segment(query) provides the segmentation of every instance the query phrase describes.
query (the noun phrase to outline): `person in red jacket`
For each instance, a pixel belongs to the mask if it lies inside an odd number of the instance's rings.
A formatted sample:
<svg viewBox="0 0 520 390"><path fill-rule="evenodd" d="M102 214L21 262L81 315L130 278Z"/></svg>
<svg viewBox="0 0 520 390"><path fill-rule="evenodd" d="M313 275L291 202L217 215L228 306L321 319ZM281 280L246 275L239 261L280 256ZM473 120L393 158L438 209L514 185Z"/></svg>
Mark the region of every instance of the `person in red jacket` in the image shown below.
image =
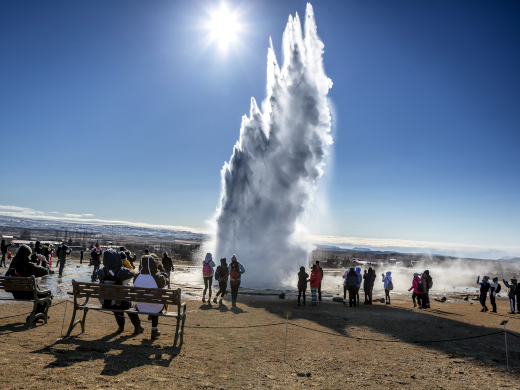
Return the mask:
<svg viewBox="0 0 520 390"><path fill-rule="evenodd" d="M317 292L319 287L320 281L320 274L318 266L315 264L312 269L311 276L308 282L310 282L311 292L311 306L316 306L317 304Z"/></svg>
<svg viewBox="0 0 520 390"><path fill-rule="evenodd" d="M318 271L319 283L317 293L318 291L318 298L320 302L322 299L321 287L323 276L323 270L320 266L320 262L318 261L316 261L317 271Z"/></svg>

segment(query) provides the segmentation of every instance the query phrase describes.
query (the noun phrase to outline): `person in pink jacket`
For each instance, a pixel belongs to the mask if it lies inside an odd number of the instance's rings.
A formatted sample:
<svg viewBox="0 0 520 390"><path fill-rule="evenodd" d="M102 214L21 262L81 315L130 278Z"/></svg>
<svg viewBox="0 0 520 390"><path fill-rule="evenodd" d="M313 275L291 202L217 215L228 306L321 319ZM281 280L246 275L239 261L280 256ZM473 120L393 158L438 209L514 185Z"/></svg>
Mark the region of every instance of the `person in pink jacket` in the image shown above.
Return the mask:
<svg viewBox="0 0 520 390"><path fill-rule="evenodd" d="M412 283L412 287L407 291L411 291L413 288L412 301L413 299L414 308L418 306L416 305L418 304L420 309L421 305L422 287L420 275L418 273L414 273L414 277ZM417 304L416 303L416 298L417 300Z"/></svg>

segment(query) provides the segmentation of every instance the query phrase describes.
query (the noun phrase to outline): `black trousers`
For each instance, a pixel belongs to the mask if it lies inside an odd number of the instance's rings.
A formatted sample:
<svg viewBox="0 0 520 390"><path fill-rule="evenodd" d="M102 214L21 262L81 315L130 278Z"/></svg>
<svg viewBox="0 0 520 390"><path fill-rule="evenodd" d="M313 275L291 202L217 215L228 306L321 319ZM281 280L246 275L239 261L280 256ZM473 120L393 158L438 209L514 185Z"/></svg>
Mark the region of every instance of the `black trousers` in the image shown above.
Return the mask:
<svg viewBox="0 0 520 390"><path fill-rule="evenodd" d="M320 302L322 299L321 287L321 283L320 281L318 288L318 298Z"/></svg>
<svg viewBox="0 0 520 390"><path fill-rule="evenodd" d="M487 309L486 303L487 293L488 292L480 292L480 302L483 308Z"/></svg>
<svg viewBox="0 0 520 390"><path fill-rule="evenodd" d="M298 304L300 304L300 299L302 295L303 297L303 303L305 306L306 300L306 288L299 288L298 299Z"/></svg>
<svg viewBox="0 0 520 390"><path fill-rule="evenodd" d="M386 289L385 290L385 295L386 303L390 303L390 290Z"/></svg>
<svg viewBox="0 0 520 390"><path fill-rule="evenodd" d="M104 303L101 305L105 308L112 309L119 309L124 310L129 309L133 307L132 303L127 301L123 301L120 305L112 305L112 300L104 300ZM124 313L114 312L114 316L119 327L124 328L125 324L125 320ZM135 328L140 327L140 320L138 315L133 313L127 313L131 321ZM158 321L158 317L157 318Z"/></svg>
<svg viewBox="0 0 520 390"><path fill-rule="evenodd" d="M209 277L204 277L204 288L203 295L206 295L206 292L209 288L209 298L211 298L212 292L212 283L213 277L211 276Z"/></svg>
<svg viewBox="0 0 520 390"><path fill-rule="evenodd" d="M416 299L418 305L421 306L422 294L423 293L417 293L413 292L412 297L413 303L416 304Z"/></svg>
<svg viewBox="0 0 520 390"><path fill-rule="evenodd" d="M240 288L240 282L236 285L231 285L232 302L236 302L237 301L239 286Z"/></svg>
<svg viewBox="0 0 520 390"><path fill-rule="evenodd" d="M496 300L495 296L491 295L490 296L490 300L493 310L491 311L496 312L497 312L496 301Z"/></svg>
<svg viewBox="0 0 520 390"><path fill-rule="evenodd" d="M227 285L227 281L222 281L224 282L219 282L219 290L216 295L217 298L220 294L222 299L225 294L226 294Z"/></svg>
<svg viewBox="0 0 520 390"><path fill-rule="evenodd" d="M349 306L356 306L356 292L357 288L356 286L350 287L348 287L349 297Z"/></svg>

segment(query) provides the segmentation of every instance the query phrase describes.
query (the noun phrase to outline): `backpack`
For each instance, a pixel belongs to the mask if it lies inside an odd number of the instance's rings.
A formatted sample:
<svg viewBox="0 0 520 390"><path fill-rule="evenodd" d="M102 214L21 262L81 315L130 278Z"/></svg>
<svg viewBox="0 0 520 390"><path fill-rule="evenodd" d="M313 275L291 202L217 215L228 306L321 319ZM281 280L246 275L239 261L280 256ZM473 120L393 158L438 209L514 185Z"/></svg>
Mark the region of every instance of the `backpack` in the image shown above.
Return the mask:
<svg viewBox="0 0 520 390"><path fill-rule="evenodd" d="M498 283L495 291L496 295L497 294L501 291L501 285L499 284Z"/></svg>
<svg viewBox="0 0 520 390"><path fill-rule="evenodd" d="M213 273L212 271L212 267L206 262L204 262L203 267L203 276L206 277L211 277Z"/></svg>
<svg viewBox="0 0 520 390"><path fill-rule="evenodd" d="M219 265L216 270L215 273L215 280L219 281L220 282L223 278L222 271L222 267Z"/></svg>
<svg viewBox="0 0 520 390"><path fill-rule="evenodd" d="M233 265L232 263L230 274L230 283L231 285L235 285L239 283L240 281L240 269L238 263L234 263Z"/></svg>
<svg viewBox="0 0 520 390"><path fill-rule="evenodd" d="M417 287L417 291L420 293L423 293L424 291L423 286L421 282L422 281L418 281Z"/></svg>
<svg viewBox="0 0 520 390"><path fill-rule="evenodd" d="M428 275L427 278L427 284L428 290L432 289L433 285L433 281L431 277L431 276Z"/></svg>
<svg viewBox="0 0 520 390"><path fill-rule="evenodd" d="M387 288L385 289L389 290L393 290L394 286L393 288L393 284L391 280L388 282Z"/></svg>
<svg viewBox="0 0 520 390"><path fill-rule="evenodd" d="M122 266L122 262L121 257L119 253L113 249L109 249L104 252L103 259L103 266L107 268L108 270L115 269Z"/></svg>

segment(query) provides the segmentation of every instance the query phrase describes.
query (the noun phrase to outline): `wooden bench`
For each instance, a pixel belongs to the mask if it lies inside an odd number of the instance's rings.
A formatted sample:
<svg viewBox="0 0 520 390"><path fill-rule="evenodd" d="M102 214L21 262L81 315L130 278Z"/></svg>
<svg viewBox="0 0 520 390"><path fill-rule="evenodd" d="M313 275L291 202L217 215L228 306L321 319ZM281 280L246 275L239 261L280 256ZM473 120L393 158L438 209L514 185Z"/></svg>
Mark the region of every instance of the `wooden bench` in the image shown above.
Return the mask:
<svg viewBox="0 0 520 390"><path fill-rule="evenodd" d="M93 310L117 312L159 316L172 317L177 317L177 322L174 343L175 346L179 337L182 344L184 324L186 317L186 303L181 303L181 289L172 290L170 289L148 288L84 282L78 282L74 280L72 282L73 289L72 294L74 298L74 310L68 331L65 337L69 337L73 329L77 324L81 324L82 332L85 332L85 324L86 316L89 310ZM169 312L152 313L140 311L135 308L122 310L116 309L108 309L101 306L102 305L89 304L89 298L134 302L163 304L174 305L178 308L175 312L167 311ZM83 319L75 321L76 314L78 310L83 310ZM86 298L82 304L77 301L82 298Z"/></svg>
<svg viewBox="0 0 520 390"><path fill-rule="evenodd" d="M27 291L33 293L33 299L0 298L1 300L18 301L34 302L33 308L29 320L26 324L27 329L32 323L42 317L45 325L48 320L48 310L52 302L52 298L49 290L39 290L36 284L36 280L34 276L26 277L22 277L0 276L0 289L3 289L7 291ZM44 304L45 306L44 312L36 314L36 309L38 304ZM48 293L48 297L40 298L38 297L37 293Z"/></svg>

